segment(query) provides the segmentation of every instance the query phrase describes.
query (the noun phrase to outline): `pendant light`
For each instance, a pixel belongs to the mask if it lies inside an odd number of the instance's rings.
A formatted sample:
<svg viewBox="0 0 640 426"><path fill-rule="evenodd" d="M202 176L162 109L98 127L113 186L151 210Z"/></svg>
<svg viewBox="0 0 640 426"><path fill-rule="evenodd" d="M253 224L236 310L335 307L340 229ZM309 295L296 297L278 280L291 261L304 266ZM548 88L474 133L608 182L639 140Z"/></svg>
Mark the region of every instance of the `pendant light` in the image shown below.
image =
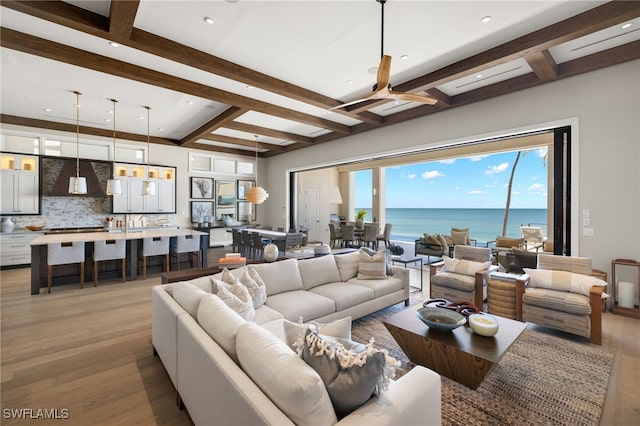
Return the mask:
<svg viewBox="0 0 640 426"><path fill-rule="evenodd" d="M269 195L263 188L258 185L258 135L254 135L256 142L255 141L256 146L255 155L256 160L255 164L256 186L250 187L246 192L246 196L247 200L254 204L261 204L267 199Z"/></svg>
<svg viewBox="0 0 640 426"><path fill-rule="evenodd" d="M76 143L77 149L76 155L76 176L70 178L68 192L71 194L87 194L87 189L86 178L79 175L79 145L80 123L79 114L80 104L79 100L81 93L77 91L74 91L76 98Z"/></svg>
<svg viewBox="0 0 640 426"><path fill-rule="evenodd" d="M122 188L121 181L112 177L113 178L108 179L107 184L106 195L118 195L122 194ZM116 104L118 101L114 99L110 99L113 105L113 158L115 163L116 143Z"/></svg>
<svg viewBox="0 0 640 426"><path fill-rule="evenodd" d="M142 196L151 196L156 195L156 187L155 182L151 181L149 178L150 151L150 106L144 106L147 110L147 168L146 179L142 185Z"/></svg>

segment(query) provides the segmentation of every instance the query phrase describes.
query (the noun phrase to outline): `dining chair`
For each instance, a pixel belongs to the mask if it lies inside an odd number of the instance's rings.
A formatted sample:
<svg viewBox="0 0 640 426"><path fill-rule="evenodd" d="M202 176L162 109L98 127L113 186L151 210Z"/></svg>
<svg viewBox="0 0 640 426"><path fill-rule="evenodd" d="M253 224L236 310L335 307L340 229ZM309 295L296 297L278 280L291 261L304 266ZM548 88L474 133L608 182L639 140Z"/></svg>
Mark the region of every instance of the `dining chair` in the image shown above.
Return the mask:
<svg viewBox="0 0 640 426"><path fill-rule="evenodd" d="M176 237L176 245L171 248L171 256L176 259L177 265L177 270L180 270L181 254L188 254L191 261L191 267L193 267L193 259L196 259L195 268L200 268L201 264L200 235L184 235Z"/></svg>
<svg viewBox="0 0 640 426"><path fill-rule="evenodd" d="M251 232L250 236L252 247L252 256L256 259L261 259L263 255L264 251L265 242L261 236L258 232Z"/></svg>
<svg viewBox="0 0 640 426"><path fill-rule="evenodd" d="M385 246L385 248L388 248L390 244L390 235L392 227L392 224L388 223L386 223L383 231L382 234L378 234L376 238L377 239L376 248L377 248L380 241L384 242Z"/></svg>
<svg viewBox="0 0 640 426"><path fill-rule="evenodd" d="M246 257L252 257L253 253L253 249L251 237L251 233L248 230L244 229L242 230L241 231L241 240L242 244L241 249L241 253Z"/></svg>
<svg viewBox="0 0 640 426"><path fill-rule="evenodd" d="M355 226L353 225L344 225L341 227L342 235L342 240L343 244L345 247L349 247L353 245L356 240L355 233Z"/></svg>
<svg viewBox="0 0 640 426"><path fill-rule="evenodd" d="M377 250L377 237L379 230L379 225L376 221L372 223L364 223L364 229L361 240L362 244L373 249Z"/></svg>
<svg viewBox="0 0 640 426"><path fill-rule="evenodd" d="M330 243L332 247L335 247L336 242L338 242L342 243L342 233L340 228L334 223L329 223L330 239Z"/></svg>

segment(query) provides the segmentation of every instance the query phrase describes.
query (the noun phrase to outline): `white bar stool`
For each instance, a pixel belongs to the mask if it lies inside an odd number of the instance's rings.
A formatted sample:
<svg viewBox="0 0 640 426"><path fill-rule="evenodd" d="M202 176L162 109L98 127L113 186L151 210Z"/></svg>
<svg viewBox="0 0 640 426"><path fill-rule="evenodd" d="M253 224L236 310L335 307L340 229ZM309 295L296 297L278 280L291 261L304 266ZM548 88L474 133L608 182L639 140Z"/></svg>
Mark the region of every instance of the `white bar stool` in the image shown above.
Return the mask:
<svg viewBox="0 0 640 426"><path fill-rule="evenodd" d="M59 243L51 243L47 245L48 284L48 293L51 293L52 276L53 266L56 265L60 265L80 263L80 276L81 290L84 286L85 247L85 242L63 242Z"/></svg>
<svg viewBox="0 0 640 426"><path fill-rule="evenodd" d="M200 240L200 235L186 235L182 236L176 236L176 242L177 240L176 246L171 248L172 257L175 257L177 262L177 269L180 270L180 255L184 253L188 253L192 256L195 256L197 260L196 268L200 268L201 263Z"/></svg>
<svg viewBox="0 0 640 426"><path fill-rule="evenodd" d="M165 256L165 265L166 271L170 271L169 254L169 249L170 237L153 237L149 238L144 238L143 241L142 252L143 274L143 279L146 279L146 258L150 256Z"/></svg>
<svg viewBox="0 0 640 426"><path fill-rule="evenodd" d="M126 240L122 239L123 240L113 240L95 241L94 244L93 258L94 262L93 265L94 287L96 287L98 282L98 261L116 260L120 259L121 261L122 283L126 282L125 264L126 262Z"/></svg>

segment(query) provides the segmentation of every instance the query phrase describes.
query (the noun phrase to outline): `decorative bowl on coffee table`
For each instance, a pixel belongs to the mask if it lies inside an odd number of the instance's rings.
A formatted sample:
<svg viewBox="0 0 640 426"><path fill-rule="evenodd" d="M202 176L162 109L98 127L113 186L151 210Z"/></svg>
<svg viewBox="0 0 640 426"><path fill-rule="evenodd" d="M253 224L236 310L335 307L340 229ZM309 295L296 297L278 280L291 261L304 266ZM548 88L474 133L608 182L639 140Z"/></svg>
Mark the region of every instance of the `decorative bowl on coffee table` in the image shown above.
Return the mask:
<svg viewBox="0 0 640 426"><path fill-rule="evenodd" d="M448 309L436 307L424 307L417 310L417 314L418 318L431 328L442 331L451 331L466 323L466 319L462 314Z"/></svg>

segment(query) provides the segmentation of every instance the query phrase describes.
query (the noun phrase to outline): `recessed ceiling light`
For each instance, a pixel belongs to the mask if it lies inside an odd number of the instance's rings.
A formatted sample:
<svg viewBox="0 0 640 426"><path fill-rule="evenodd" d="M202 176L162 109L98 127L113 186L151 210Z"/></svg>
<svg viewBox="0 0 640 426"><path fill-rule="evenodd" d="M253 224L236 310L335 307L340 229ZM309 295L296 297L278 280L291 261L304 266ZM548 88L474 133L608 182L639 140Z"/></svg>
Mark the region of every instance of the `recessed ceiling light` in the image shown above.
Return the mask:
<svg viewBox="0 0 640 426"><path fill-rule="evenodd" d="M143 120L145 118L143 116L139 116L137 117L139 120Z"/></svg>
<svg viewBox="0 0 640 426"><path fill-rule="evenodd" d="M215 23L214 22L213 18L207 16L203 18L206 23L211 25Z"/></svg>
<svg viewBox="0 0 640 426"><path fill-rule="evenodd" d="M487 16L482 17L481 20L482 23L487 23L491 21L492 17L487 15Z"/></svg>
<svg viewBox="0 0 640 426"><path fill-rule="evenodd" d="M165 129L161 128L158 128L158 131L162 131Z"/></svg>
<svg viewBox="0 0 640 426"><path fill-rule="evenodd" d="M105 121L107 122L111 122L111 119L110 118L106 118Z"/></svg>
<svg viewBox="0 0 640 426"><path fill-rule="evenodd" d="M193 104L193 101L189 100L190 101L186 101L186 104L191 105Z"/></svg>
<svg viewBox="0 0 640 426"><path fill-rule="evenodd" d="M409 58L408 55L403 55L399 58L404 61L405 61Z"/></svg>
<svg viewBox="0 0 640 426"><path fill-rule="evenodd" d="M44 108L42 109L46 112L50 112L53 110L50 108Z"/></svg>
<svg viewBox="0 0 640 426"><path fill-rule="evenodd" d="M113 41L111 41L110 40L109 45L115 48L119 47L120 45L117 43Z"/></svg>
<svg viewBox="0 0 640 426"><path fill-rule="evenodd" d="M353 82L353 80L347 80L346 83L348 84L352 84Z"/></svg>
<svg viewBox="0 0 640 426"><path fill-rule="evenodd" d="M474 77L478 78L482 78L484 76L482 74L478 74Z"/></svg>
<svg viewBox="0 0 640 426"><path fill-rule="evenodd" d="M247 85L246 88L250 90L253 89L253 86L249 85Z"/></svg>
<svg viewBox="0 0 640 426"><path fill-rule="evenodd" d="M624 24L620 27L623 29L626 29L632 26L632 24L633 23L629 22Z"/></svg>
<svg viewBox="0 0 640 426"><path fill-rule="evenodd" d="M368 73L371 74L375 74L373 75L377 74L378 67L376 66L374 67L372 67L367 70Z"/></svg>

